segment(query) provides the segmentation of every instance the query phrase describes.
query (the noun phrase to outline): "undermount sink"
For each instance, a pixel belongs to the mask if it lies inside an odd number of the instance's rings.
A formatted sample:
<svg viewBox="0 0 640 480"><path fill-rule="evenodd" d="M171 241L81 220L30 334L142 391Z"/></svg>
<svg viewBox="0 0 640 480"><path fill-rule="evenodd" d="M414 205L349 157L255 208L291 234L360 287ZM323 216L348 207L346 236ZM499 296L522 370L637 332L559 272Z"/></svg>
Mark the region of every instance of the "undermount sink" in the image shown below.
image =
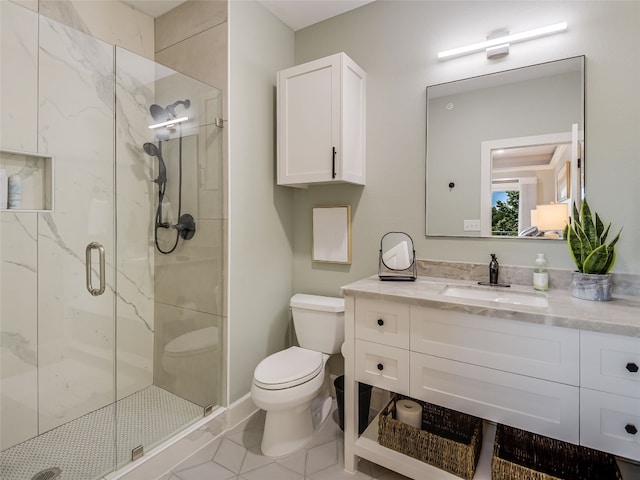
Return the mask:
<svg viewBox="0 0 640 480"><path fill-rule="evenodd" d="M544 295L533 293L512 291L504 287L492 287L447 285L441 293L445 296L473 300L479 300L504 304L521 305L540 307L547 307L548 303L547 299Z"/></svg>

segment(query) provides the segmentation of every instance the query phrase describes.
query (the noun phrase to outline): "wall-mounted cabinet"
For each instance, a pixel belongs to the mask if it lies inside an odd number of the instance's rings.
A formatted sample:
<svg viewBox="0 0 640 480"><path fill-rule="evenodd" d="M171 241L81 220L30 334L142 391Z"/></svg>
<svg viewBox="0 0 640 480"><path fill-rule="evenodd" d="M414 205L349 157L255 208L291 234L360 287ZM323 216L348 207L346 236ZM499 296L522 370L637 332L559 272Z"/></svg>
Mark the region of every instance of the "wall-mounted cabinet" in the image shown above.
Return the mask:
<svg viewBox="0 0 640 480"><path fill-rule="evenodd" d="M9 177L18 176L19 182L20 200L16 203L8 202L8 206L1 205L1 210L26 212L33 211L54 211L54 205L54 160L54 156L4 149L0 149L0 170L4 171L2 175L2 185L0 185L0 192L9 198Z"/></svg>
<svg viewBox="0 0 640 480"><path fill-rule="evenodd" d="M339 53L278 72L277 132L278 184L299 187L320 183L342 183L365 184L366 102L366 73L344 53Z"/></svg>

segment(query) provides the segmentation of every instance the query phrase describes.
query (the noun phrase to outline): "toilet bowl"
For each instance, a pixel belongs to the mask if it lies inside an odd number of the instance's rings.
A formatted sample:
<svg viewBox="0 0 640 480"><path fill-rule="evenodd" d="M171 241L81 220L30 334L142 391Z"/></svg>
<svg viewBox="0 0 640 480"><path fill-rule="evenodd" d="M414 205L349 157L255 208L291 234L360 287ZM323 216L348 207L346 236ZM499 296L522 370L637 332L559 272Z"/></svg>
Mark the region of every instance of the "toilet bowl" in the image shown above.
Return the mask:
<svg viewBox="0 0 640 480"><path fill-rule="evenodd" d="M219 333L217 327L207 327L183 334L168 342L164 349L161 361L163 369L169 374L175 378L174 393L192 401L199 400L195 403L206 405L212 401L208 398L199 399L203 392L217 392L218 385L216 364L219 355L218 342ZM209 388L203 388L204 384Z"/></svg>
<svg viewBox="0 0 640 480"><path fill-rule="evenodd" d="M257 406L266 411L265 427L261 447L263 455L274 458L286 456L303 447L311 438L315 430L321 426L328 417L331 410L330 383L325 371L330 354L339 352L344 338L344 300L339 298L304 295L295 295L291 300L294 325L301 347L295 346L271 355L260 362L255 370L251 390L252 399Z"/></svg>

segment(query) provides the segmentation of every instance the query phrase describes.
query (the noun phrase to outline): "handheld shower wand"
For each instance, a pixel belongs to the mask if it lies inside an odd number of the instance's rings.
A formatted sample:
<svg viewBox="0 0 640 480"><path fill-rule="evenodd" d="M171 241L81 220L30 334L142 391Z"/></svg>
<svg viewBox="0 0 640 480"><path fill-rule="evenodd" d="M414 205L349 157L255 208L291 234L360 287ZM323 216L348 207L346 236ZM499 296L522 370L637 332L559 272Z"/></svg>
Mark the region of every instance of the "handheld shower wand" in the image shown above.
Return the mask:
<svg viewBox="0 0 640 480"><path fill-rule="evenodd" d="M152 181L158 185L158 202L154 225L154 237L157 250L163 254L169 254L176 250L180 236L186 240L192 239L196 231L196 222L191 214L182 214L182 145L183 141L182 134L182 127L178 123L179 133L179 152L178 214L177 224L163 221L162 206L165 194L167 181L167 168L162 156L162 141L168 141L168 135L156 135L158 145L148 142L143 145L143 149L147 155L158 158L158 177ZM176 118L175 108L181 104L187 110L190 106L190 99L176 101L164 108L154 104L150 106L150 112L154 119L161 122L172 120ZM176 230L175 242L169 250L162 250L158 240L158 228L172 229Z"/></svg>
<svg viewBox="0 0 640 480"><path fill-rule="evenodd" d="M159 163L158 176L153 182L160 186L166 184L167 179L166 172L166 166L164 161L162 157L161 150L154 144L148 142L143 145L144 152L148 155L157 158Z"/></svg>

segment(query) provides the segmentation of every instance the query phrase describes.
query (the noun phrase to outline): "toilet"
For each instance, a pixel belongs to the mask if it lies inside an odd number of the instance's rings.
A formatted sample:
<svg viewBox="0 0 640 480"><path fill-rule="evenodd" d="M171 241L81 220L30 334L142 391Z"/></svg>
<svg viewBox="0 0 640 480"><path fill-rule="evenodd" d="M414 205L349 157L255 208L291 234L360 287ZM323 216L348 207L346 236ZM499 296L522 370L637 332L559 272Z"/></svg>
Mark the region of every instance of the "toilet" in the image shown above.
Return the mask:
<svg viewBox="0 0 640 480"><path fill-rule="evenodd" d="M271 355L260 362L255 370L251 391L252 398L256 406L266 411L265 427L261 447L263 455L274 458L283 457L303 447L311 438L315 430L324 423L331 410L330 383L325 367L330 355L340 352L344 337L344 300L340 298L301 294L295 294L290 302L296 335L300 346L294 346Z"/></svg>
<svg viewBox="0 0 640 480"><path fill-rule="evenodd" d="M201 405L206 405L211 402L211 394L217 392L218 384L215 365L219 360L218 340L219 336L218 327L211 326L188 332L177 337L168 342L164 348L161 361L163 369L175 378L175 393Z"/></svg>

